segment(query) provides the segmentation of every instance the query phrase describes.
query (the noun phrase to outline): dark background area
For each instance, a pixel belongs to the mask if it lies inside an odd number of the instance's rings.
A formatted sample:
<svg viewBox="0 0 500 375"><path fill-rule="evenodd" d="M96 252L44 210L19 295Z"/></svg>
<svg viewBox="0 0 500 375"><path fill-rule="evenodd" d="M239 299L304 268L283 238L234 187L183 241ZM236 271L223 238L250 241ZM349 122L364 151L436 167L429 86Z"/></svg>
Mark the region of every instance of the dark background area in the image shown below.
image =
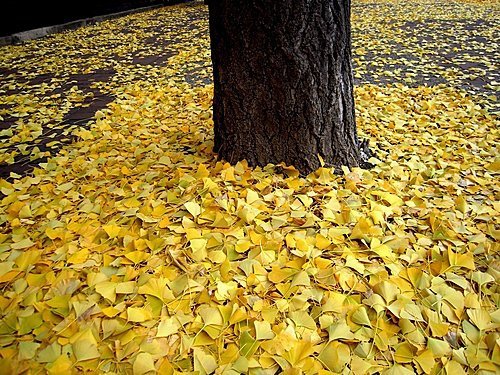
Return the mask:
<svg viewBox="0 0 500 375"><path fill-rule="evenodd" d="M91 0L64 2L52 0L41 0L26 3L18 0L3 0L0 6L0 36L4 36L23 31L70 22L75 20L113 13L149 6L158 5L167 5L189 1L190 0Z"/></svg>

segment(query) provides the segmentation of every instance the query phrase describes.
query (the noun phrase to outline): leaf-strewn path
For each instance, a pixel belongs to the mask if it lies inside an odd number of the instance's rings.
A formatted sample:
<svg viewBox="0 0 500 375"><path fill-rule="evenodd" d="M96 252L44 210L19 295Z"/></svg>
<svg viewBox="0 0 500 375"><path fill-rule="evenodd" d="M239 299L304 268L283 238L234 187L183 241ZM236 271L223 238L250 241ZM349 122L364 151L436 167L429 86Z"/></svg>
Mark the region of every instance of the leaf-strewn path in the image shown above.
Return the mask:
<svg viewBox="0 0 500 375"><path fill-rule="evenodd" d="M339 177L326 168L301 179L293 168L282 166L251 169L243 162L235 166L217 162L212 150L210 63L206 8L199 2L138 14L16 46L2 47L0 57L0 182L0 373L131 373L135 374L184 372L237 374L242 373L426 373L498 373L500 364L499 257L500 209L498 109L498 39L500 8L497 1L356 1L353 5L353 35L358 127L376 154L373 170L347 170Z"/></svg>

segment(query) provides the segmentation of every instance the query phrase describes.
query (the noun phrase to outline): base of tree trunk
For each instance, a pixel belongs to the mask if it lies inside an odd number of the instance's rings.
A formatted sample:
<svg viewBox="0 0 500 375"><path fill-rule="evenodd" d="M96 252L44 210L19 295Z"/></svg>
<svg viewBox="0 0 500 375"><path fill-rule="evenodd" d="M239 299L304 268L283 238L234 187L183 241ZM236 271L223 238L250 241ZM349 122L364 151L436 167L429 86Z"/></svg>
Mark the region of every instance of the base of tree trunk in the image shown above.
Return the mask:
<svg viewBox="0 0 500 375"><path fill-rule="evenodd" d="M220 158L232 163L246 159L251 166L263 166L269 163L293 165L305 175L321 166L321 159L328 166L368 167L369 151L366 144L359 141L355 125L350 33L350 0L210 0L209 4L212 56L214 71L214 108L215 150Z"/></svg>

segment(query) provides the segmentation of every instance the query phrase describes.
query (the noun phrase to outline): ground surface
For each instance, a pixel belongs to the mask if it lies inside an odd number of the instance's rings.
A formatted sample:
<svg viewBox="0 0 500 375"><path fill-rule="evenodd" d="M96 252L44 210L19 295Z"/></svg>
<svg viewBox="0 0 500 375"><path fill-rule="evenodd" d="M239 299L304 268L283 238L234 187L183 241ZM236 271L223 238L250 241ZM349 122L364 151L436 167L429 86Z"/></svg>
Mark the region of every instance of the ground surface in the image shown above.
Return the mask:
<svg viewBox="0 0 500 375"><path fill-rule="evenodd" d="M175 371L276 373L281 371L315 373L325 369L337 373L495 373L499 371L499 221L498 84L498 51L500 7L495 1L357 1L353 5L353 51L356 74L357 119L361 138L368 138L377 158L372 171L347 170L339 177L325 169L301 179L293 168L272 166L254 170L241 163L233 167L216 161L212 148L210 65L206 8L200 3L161 9L2 49L0 56L0 194L0 283L3 291L0 300L0 373L21 373L28 370L62 373L88 371L144 374Z"/></svg>

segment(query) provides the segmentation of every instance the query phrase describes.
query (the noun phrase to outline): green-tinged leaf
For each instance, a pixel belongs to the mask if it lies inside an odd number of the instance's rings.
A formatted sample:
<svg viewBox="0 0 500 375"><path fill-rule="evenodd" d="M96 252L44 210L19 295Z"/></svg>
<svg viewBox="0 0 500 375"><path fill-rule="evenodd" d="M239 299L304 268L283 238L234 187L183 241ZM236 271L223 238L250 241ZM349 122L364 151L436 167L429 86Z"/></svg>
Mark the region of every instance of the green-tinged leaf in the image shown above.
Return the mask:
<svg viewBox="0 0 500 375"><path fill-rule="evenodd" d="M197 371L200 375L211 374L218 368L217 363L214 357L210 354L209 354L204 350L200 348L195 348L193 356L194 356L194 370Z"/></svg>
<svg viewBox="0 0 500 375"><path fill-rule="evenodd" d="M28 248L36 244L28 238L25 238L21 240L12 244L11 245L10 247L14 250L20 250Z"/></svg>
<svg viewBox="0 0 500 375"><path fill-rule="evenodd" d="M89 340L85 339L80 339L74 342L72 346L73 352L78 362L79 361L84 361L94 359L100 357L100 354L97 348L96 344L95 344Z"/></svg>
<svg viewBox="0 0 500 375"><path fill-rule="evenodd" d="M20 342L19 345L19 358L22 360L30 360L34 358L37 352L37 351L41 344L40 343L32 342Z"/></svg>
<svg viewBox="0 0 500 375"><path fill-rule="evenodd" d="M255 321L254 323L256 334L256 340L269 340L274 338L275 336L274 332L272 330L270 323L265 321L261 322L259 321Z"/></svg>
<svg viewBox="0 0 500 375"><path fill-rule="evenodd" d="M136 375L142 375L151 372L156 371L154 361L152 355L149 353L142 352L144 353L139 353L134 361L133 366L133 374Z"/></svg>

